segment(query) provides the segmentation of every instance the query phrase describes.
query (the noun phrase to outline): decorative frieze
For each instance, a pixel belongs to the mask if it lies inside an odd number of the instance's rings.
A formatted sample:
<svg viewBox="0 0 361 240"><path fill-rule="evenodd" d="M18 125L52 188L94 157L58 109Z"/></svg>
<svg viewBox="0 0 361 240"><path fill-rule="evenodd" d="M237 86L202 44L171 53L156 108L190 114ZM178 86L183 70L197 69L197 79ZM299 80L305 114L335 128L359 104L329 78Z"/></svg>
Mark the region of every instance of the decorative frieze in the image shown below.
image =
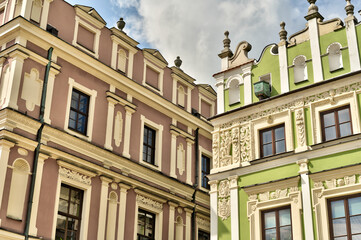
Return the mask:
<svg viewBox="0 0 361 240"><path fill-rule="evenodd" d="M240 130L240 143L241 158L241 162L249 162L251 159L251 139L250 130L249 126L242 126Z"/></svg>
<svg viewBox="0 0 361 240"><path fill-rule="evenodd" d="M144 196L139 194L137 194L136 199L137 203L142 205L146 205L146 206L160 210L164 209L163 208L163 204L159 202Z"/></svg>
<svg viewBox="0 0 361 240"><path fill-rule="evenodd" d="M87 176L73 170L71 170L67 168L60 166L59 167L59 174L64 177L82 183L89 185L91 185L91 177Z"/></svg>
<svg viewBox="0 0 361 240"><path fill-rule="evenodd" d="M340 178L336 178L328 180L322 181L318 181L314 183L314 188L333 189L339 187L351 185L356 184L356 179L357 181L356 175L350 175L352 176L347 176ZM359 183L361 180L361 176L359 176Z"/></svg>
<svg viewBox="0 0 361 240"><path fill-rule="evenodd" d="M210 223L209 219L207 219L197 216L196 219L196 223L197 221L198 228L205 229L210 229Z"/></svg>
<svg viewBox="0 0 361 240"><path fill-rule="evenodd" d="M219 187L219 197L224 198L226 198L230 196L230 187L229 189L230 182L228 180L224 180L220 182Z"/></svg>

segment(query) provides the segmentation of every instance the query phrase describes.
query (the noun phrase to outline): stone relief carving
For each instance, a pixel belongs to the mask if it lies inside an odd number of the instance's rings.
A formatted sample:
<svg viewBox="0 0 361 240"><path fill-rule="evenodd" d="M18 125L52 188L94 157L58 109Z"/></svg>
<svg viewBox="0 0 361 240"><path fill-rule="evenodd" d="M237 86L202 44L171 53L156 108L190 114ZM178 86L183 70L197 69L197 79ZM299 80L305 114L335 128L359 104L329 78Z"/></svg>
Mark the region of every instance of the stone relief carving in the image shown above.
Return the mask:
<svg viewBox="0 0 361 240"><path fill-rule="evenodd" d="M251 145L250 130L249 126L242 126L240 132L240 142L241 160L243 162L249 162L251 159Z"/></svg>
<svg viewBox="0 0 361 240"><path fill-rule="evenodd" d="M204 218L198 217L197 215L196 220L196 221L198 225L199 226L204 229L209 229L210 227L210 221Z"/></svg>
<svg viewBox="0 0 361 240"><path fill-rule="evenodd" d="M220 182L219 187L219 197L225 198L230 196L230 187L229 189L230 182L228 180L224 180Z"/></svg>
<svg viewBox="0 0 361 240"><path fill-rule="evenodd" d="M69 179L77 181L81 183L88 184L86 185L91 185L91 177L81 174L73 170L68 169L61 166L59 166L59 174L64 177Z"/></svg>
<svg viewBox="0 0 361 240"><path fill-rule="evenodd" d="M221 217L222 220L225 220L230 217L231 210L230 207L230 199L222 198L218 200L218 216Z"/></svg>
<svg viewBox="0 0 361 240"><path fill-rule="evenodd" d="M144 196L139 194L137 194L136 199L137 203L140 204L148 206L152 208L158 209L161 210L163 209L163 204L159 202Z"/></svg>
<svg viewBox="0 0 361 240"><path fill-rule="evenodd" d="M333 189L339 187L351 185L356 184L356 175L350 175L352 176L347 176L340 178L336 178L328 180L315 182L314 184L314 188L331 189ZM359 179L359 183L360 181L361 179ZM321 197L322 195L318 196Z"/></svg>
<svg viewBox="0 0 361 240"><path fill-rule="evenodd" d="M240 152L239 135L239 128L237 127L232 129L232 149L233 163L239 163L240 161Z"/></svg>
<svg viewBox="0 0 361 240"><path fill-rule="evenodd" d="M218 166L219 156L219 135L218 133L214 133L213 136L212 150L213 152L213 164L214 168L218 168L219 164Z"/></svg>
<svg viewBox="0 0 361 240"><path fill-rule="evenodd" d="M299 191L298 187L296 186L294 187L293 187L282 189L277 189L274 191L269 191L252 195L249 196L249 201L256 201L261 202L278 199L288 197L290 193L294 193Z"/></svg>
<svg viewBox="0 0 361 240"><path fill-rule="evenodd" d="M114 129L114 136L115 144L118 148L119 147L122 140L123 130L123 120L122 115L120 111L118 111L115 118Z"/></svg>
<svg viewBox="0 0 361 240"><path fill-rule="evenodd" d="M303 109L300 109L296 111L296 118L297 134L297 138L299 146L305 146L306 142L305 129L304 114Z"/></svg>
<svg viewBox="0 0 361 240"><path fill-rule="evenodd" d="M225 157L230 155L231 139L230 132L228 131L223 131L221 134L221 145L220 149L221 159L224 159Z"/></svg>

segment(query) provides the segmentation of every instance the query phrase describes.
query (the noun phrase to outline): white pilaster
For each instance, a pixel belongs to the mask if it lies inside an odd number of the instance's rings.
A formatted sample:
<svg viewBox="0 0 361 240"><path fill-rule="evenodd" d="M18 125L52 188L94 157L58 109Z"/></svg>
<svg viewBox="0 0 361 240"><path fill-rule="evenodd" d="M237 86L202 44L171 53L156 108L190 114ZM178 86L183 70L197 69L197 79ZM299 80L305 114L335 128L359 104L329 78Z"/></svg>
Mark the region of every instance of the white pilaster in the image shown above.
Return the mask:
<svg viewBox="0 0 361 240"><path fill-rule="evenodd" d="M168 239L174 239L174 225L175 221L174 216L175 218L175 207L179 206L178 205L174 203L170 202L168 203L169 205L169 226Z"/></svg>
<svg viewBox="0 0 361 240"><path fill-rule="evenodd" d="M133 70L134 54L137 52L129 50L128 66L128 70L127 75L131 80L133 75Z"/></svg>
<svg viewBox="0 0 361 240"><path fill-rule="evenodd" d="M186 230L185 234L186 240L191 240L191 216L193 211L190 209L185 208L184 211L185 209L186 215L186 227L185 232Z"/></svg>
<svg viewBox="0 0 361 240"><path fill-rule="evenodd" d="M230 191L231 211L231 239L234 240L239 240L239 216L238 203L239 205L238 198L238 176L231 176L233 177L229 177L230 183Z"/></svg>
<svg viewBox="0 0 361 240"><path fill-rule="evenodd" d="M1 210L3 195L7 169L10 150L10 149L16 144L9 141L3 139L1 140L0 141L0 208ZM0 220L0 227L1 225L1 218Z"/></svg>
<svg viewBox="0 0 361 240"><path fill-rule="evenodd" d="M220 114L224 112L224 76L222 75L216 79L217 82L215 86L216 86L217 98L217 114Z"/></svg>
<svg viewBox="0 0 361 240"><path fill-rule="evenodd" d="M46 30L47 25L48 17L49 12L50 4L53 0L44 0L43 5L42 13L40 22L40 26L41 28Z"/></svg>
<svg viewBox="0 0 361 240"><path fill-rule="evenodd" d="M108 102L108 107L107 120L106 135L105 144L104 146L106 149L113 150L112 145L113 126L114 118L114 111L115 105L117 102L116 100L110 97L107 98Z"/></svg>
<svg viewBox="0 0 361 240"><path fill-rule="evenodd" d="M280 75L281 89L281 93L284 93L289 92L289 84L288 69L287 56L287 52L286 43L284 42L285 43L280 43L278 48L279 54Z"/></svg>
<svg viewBox="0 0 361 240"><path fill-rule="evenodd" d="M32 4L33 0L23 0L22 3L20 15L24 17L25 19L30 20L30 15L32 7Z"/></svg>
<svg viewBox="0 0 361 240"><path fill-rule="evenodd" d="M50 68L48 79L46 95L45 107L44 112L44 119L45 123L51 124L50 116L51 110L51 106L54 89L55 78L59 71L53 68ZM47 2L47 0L44 1Z"/></svg>
<svg viewBox="0 0 361 240"><path fill-rule="evenodd" d="M186 182L191 185L192 183L191 179L192 175L192 144L194 144L194 141L188 138L186 139L187 145L187 168L186 166L187 171Z"/></svg>
<svg viewBox="0 0 361 240"><path fill-rule="evenodd" d="M350 62L350 66L351 72L356 71L361 69L360 62L360 58L358 48L356 31L355 26L355 17L353 16L348 16L345 20L346 29L346 33L348 45L348 49Z"/></svg>
<svg viewBox="0 0 361 240"><path fill-rule="evenodd" d="M111 64L111 68L116 69L116 63L118 52L118 45L114 40L112 44L112 49Z"/></svg>
<svg viewBox="0 0 361 240"><path fill-rule="evenodd" d="M191 105L192 107L191 100L191 90L188 86L187 91L187 106L186 110L189 112L191 112Z"/></svg>
<svg viewBox="0 0 361 240"><path fill-rule="evenodd" d="M174 131L175 130L170 130L171 134L171 150L170 167L170 176L176 178L176 148L177 136L179 135L178 132Z"/></svg>
<svg viewBox="0 0 361 240"><path fill-rule="evenodd" d="M119 208L118 223L118 231L117 236L118 234L117 240L124 240L125 221L126 206L127 200L126 202L127 192L130 188L130 187L124 184L119 184L120 190Z"/></svg>
<svg viewBox="0 0 361 240"><path fill-rule="evenodd" d="M172 102L173 104L177 104L177 81L174 77L173 79L173 83L172 92Z"/></svg>
<svg viewBox="0 0 361 240"><path fill-rule="evenodd" d="M41 185L43 170L44 163L46 159L48 159L49 156L40 153L39 155L35 183L34 191L32 208L30 220L29 230L29 234L32 236L37 236L37 230L36 223L38 211L40 193Z"/></svg>
<svg viewBox="0 0 361 240"><path fill-rule="evenodd" d="M305 240L314 240L314 234L312 212L311 197L310 192L310 188L308 172L308 159L305 159L297 161L297 163L300 167L299 173L301 177L302 196L303 214L304 226L307 231L305 231Z"/></svg>
<svg viewBox="0 0 361 240"><path fill-rule="evenodd" d="M216 179L215 181L211 181L209 182L210 186L210 192L209 190L210 198L210 207L211 207L210 211L210 215L211 225L210 230L211 234L210 239L213 240L218 240L218 200L218 182Z"/></svg>
<svg viewBox="0 0 361 240"><path fill-rule="evenodd" d="M319 39L319 35L318 22L316 17L313 18L309 20L308 19L309 31L311 49L312 61L314 77L314 83L323 81L323 75L321 57Z"/></svg>
<svg viewBox="0 0 361 240"><path fill-rule="evenodd" d="M101 181L100 201L99 208L98 227L98 231L97 238L98 240L102 240L105 239L105 230L106 220L107 206L107 202L108 190L109 184L112 180L102 176L100 177Z"/></svg>
<svg viewBox="0 0 361 240"><path fill-rule="evenodd" d="M124 157L129 158L131 157L129 152L130 148L130 139L132 115L135 111L134 109L128 106L125 106L126 114L125 119L124 136L123 155Z"/></svg>
<svg viewBox="0 0 361 240"><path fill-rule="evenodd" d="M253 89L251 75L252 77L252 73L251 71L253 62L243 67L242 68L243 73L244 73L242 77L243 77L244 81L244 105L247 105L252 103L252 95Z"/></svg>

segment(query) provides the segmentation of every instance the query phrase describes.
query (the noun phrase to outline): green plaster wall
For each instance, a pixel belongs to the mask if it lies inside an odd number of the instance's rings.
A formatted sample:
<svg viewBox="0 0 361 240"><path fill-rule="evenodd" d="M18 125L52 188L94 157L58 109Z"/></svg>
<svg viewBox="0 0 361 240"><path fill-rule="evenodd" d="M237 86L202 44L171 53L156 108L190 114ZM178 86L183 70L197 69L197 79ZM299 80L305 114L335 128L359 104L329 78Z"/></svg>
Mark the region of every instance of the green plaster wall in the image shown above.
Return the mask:
<svg viewBox="0 0 361 240"><path fill-rule="evenodd" d="M257 65L253 66L252 71L252 89L253 87L253 83L258 82L260 77L267 74L271 73L271 77L272 87L271 96L275 96L280 94L281 92L280 74L279 61L279 56L277 55L273 55L270 50L274 46L269 46L264 50L262 58L260 60ZM253 93L252 96L252 102L258 102L259 100Z"/></svg>
<svg viewBox="0 0 361 240"><path fill-rule="evenodd" d="M240 107L244 106L244 84L240 85L240 102L235 104L229 105L229 91L227 88L224 92L224 95L225 111L229 111Z"/></svg>
<svg viewBox="0 0 361 240"><path fill-rule="evenodd" d="M308 60L312 59L310 44L310 40L305 42L301 43L291 47L287 48L287 56L288 66L292 66L293 65L293 61L296 56L303 55L307 58L305 59ZM295 84L294 81L294 72L292 67L288 69L288 74L289 78L290 88L291 91L300 88L307 86L314 83L313 70L312 61L309 61L305 63L307 64L308 80Z"/></svg>
<svg viewBox="0 0 361 240"><path fill-rule="evenodd" d="M227 240L231 239L231 217L229 217L229 218L223 221L221 218L218 218L218 239L221 240Z"/></svg>
<svg viewBox="0 0 361 240"><path fill-rule="evenodd" d="M359 47L358 48L360 57L361 55L361 25L357 25L356 27L356 31L357 41Z"/></svg>
<svg viewBox="0 0 361 240"><path fill-rule="evenodd" d="M329 45L336 42L340 43L343 47L348 47L347 43L346 28L341 28L343 29L333 32L320 36L320 45L321 55L323 55L327 53L327 49ZM342 54L343 68L337 70L330 73L329 66L328 56L322 56L321 58L322 62L324 79L329 79L346 73L350 72L349 51L349 49L342 49Z"/></svg>

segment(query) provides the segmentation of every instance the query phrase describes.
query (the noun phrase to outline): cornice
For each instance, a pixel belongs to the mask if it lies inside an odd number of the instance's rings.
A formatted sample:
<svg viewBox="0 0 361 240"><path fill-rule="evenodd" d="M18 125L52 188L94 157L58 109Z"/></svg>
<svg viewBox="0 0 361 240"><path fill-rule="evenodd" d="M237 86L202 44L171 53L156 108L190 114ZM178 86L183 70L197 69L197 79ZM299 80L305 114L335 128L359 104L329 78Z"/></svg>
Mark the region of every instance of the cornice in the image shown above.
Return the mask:
<svg viewBox="0 0 361 240"><path fill-rule="evenodd" d="M98 20L86 12L78 6L74 6L74 7L76 14L76 15L89 22L93 25L99 29L102 29L105 25L105 23Z"/></svg>
<svg viewBox="0 0 361 240"><path fill-rule="evenodd" d="M143 55L145 59L146 60L147 60L156 65L162 69L164 69L167 65L167 64L160 60L156 57L150 53L144 50L143 51Z"/></svg>
<svg viewBox="0 0 361 240"><path fill-rule="evenodd" d="M125 33L114 27L109 30L111 30L113 34L111 37L112 40L120 44L124 47L131 51L137 52L137 50L136 48L139 43L130 37Z"/></svg>

